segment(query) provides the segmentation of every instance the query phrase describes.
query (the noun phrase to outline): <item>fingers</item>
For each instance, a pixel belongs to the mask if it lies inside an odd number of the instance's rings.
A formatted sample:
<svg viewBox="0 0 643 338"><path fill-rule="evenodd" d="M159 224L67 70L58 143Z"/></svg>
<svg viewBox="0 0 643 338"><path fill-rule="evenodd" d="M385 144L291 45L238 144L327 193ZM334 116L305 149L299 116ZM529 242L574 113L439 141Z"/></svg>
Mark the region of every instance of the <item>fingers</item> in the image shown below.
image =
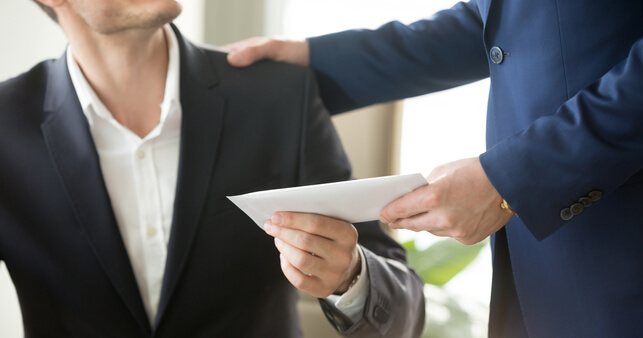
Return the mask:
<svg viewBox="0 0 643 338"><path fill-rule="evenodd" d="M434 211L436 212L418 214L407 218L401 218L394 222L388 225L394 229L406 229L417 232L426 231L438 237L450 237L468 245L474 244L484 239L483 237L479 239L472 234L467 232L465 227L460 227L458 223L459 222L455 214L448 214L441 211Z"/></svg>
<svg viewBox="0 0 643 338"><path fill-rule="evenodd" d="M359 272L359 250L357 246L357 230L349 223L320 215L288 212L279 212L273 216L272 220L265 223L264 228L267 233L275 238L275 245L282 255L282 270L291 283L297 288L314 296L323 298L335 292L343 292L350 281Z"/></svg>
<svg viewBox="0 0 643 338"><path fill-rule="evenodd" d="M309 252L302 250L287 243L275 237L275 245L282 255L282 256L286 258L289 263L305 274L315 276L319 276L325 267L324 258L315 254L315 256Z"/></svg>
<svg viewBox="0 0 643 338"><path fill-rule="evenodd" d="M428 212L435 207L438 201L438 195L434 193L432 185L427 185L419 188L390 203L381 210L380 217L380 221L384 223L394 223L398 220L408 218Z"/></svg>
<svg viewBox="0 0 643 338"><path fill-rule="evenodd" d="M357 240L357 231L351 224L343 221L315 214L286 212L279 212L274 214L271 220L271 224L283 228L295 230L329 239L329 240L351 246L355 245Z"/></svg>
<svg viewBox="0 0 643 338"><path fill-rule="evenodd" d="M309 63L309 50L308 43L305 41L282 40L273 38L261 37L256 37L223 46L224 50L231 51L227 58L228 62L235 67L245 67L264 59L270 59L292 63L307 67Z"/></svg>
<svg viewBox="0 0 643 338"><path fill-rule="evenodd" d="M317 298L325 298L333 292L331 291L326 291L329 289L324 287L320 278L305 273L290 263L282 253L280 256L280 265L285 277L287 278L292 285L298 289L308 293Z"/></svg>
<svg viewBox="0 0 643 338"><path fill-rule="evenodd" d="M229 63L233 66L238 67L246 67L258 61L270 57L268 55L276 53L272 50L276 48L274 41L268 38L253 38L222 47L231 51L227 58Z"/></svg>
<svg viewBox="0 0 643 338"><path fill-rule="evenodd" d="M266 232L270 235L278 239L287 243L291 246L299 250L308 254L313 253L319 258L329 257L334 247L338 245L337 243L327 238L299 230L287 228L282 226L276 226L269 221L265 226Z"/></svg>

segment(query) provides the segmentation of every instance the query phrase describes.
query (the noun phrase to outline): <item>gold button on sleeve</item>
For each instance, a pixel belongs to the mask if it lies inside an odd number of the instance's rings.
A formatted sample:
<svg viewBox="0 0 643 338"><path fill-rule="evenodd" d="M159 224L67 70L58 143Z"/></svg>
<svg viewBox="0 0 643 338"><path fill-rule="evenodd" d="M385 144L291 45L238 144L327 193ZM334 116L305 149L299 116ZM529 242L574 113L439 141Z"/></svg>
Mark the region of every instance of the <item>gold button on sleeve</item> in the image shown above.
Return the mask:
<svg viewBox="0 0 643 338"><path fill-rule="evenodd" d="M500 204L500 208L507 211L513 215L517 215L517 214L509 205L505 199L502 199L501 203Z"/></svg>

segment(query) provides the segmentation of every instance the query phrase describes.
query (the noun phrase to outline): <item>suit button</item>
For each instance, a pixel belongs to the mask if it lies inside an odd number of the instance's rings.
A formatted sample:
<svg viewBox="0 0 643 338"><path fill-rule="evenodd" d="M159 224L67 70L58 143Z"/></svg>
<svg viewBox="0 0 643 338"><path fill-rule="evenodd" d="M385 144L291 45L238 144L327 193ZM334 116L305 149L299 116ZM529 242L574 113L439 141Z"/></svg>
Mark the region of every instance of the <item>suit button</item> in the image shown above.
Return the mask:
<svg viewBox="0 0 643 338"><path fill-rule="evenodd" d="M583 205L582 206L586 208L590 206L594 202L592 202L591 198L587 197L583 197L579 199L579 203Z"/></svg>
<svg viewBox="0 0 643 338"><path fill-rule="evenodd" d="M561 218L566 221L571 220L574 216L570 208L565 208L561 210L560 215Z"/></svg>
<svg viewBox="0 0 643 338"><path fill-rule="evenodd" d="M388 321L389 317L388 313L382 308L380 306L376 306L376 307L374 310L374 317L378 322L383 324L384 323Z"/></svg>
<svg viewBox="0 0 643 338"><path fill-rule="evenodd" d="M595 191L591 191L588 195L589 198L594 202L599 200L602 196L602 192L597 190Z"/></svg>
<svg viewBox="0 0 643 338"><path fill-rule="evenodd" d="M491 61L495 64L500 64L503 62L504 58L504 53L502 49L499 47L495 46L490 49L490 57Z"/></svg>
<svg viewBox="0 0 643 338"><path fill-rule="evenodd" d="M575 216L581 214L584 209L583 205L579 203L574 203L570 208L571 213Z"/></svg>

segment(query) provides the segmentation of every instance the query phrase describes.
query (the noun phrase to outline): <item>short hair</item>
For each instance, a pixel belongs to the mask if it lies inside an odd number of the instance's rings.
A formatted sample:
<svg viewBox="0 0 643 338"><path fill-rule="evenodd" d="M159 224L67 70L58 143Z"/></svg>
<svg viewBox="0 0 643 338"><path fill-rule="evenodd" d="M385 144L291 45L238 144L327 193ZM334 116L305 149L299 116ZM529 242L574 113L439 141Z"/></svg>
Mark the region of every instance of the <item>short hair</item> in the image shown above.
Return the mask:
<svg viewBox="0 0 643 338"><path fill-rule="evenodd" d="M52 8L48 6L43 4L37 0L32 0L53 20L53 21L58 22L57 16L55 12Z"/></svg>

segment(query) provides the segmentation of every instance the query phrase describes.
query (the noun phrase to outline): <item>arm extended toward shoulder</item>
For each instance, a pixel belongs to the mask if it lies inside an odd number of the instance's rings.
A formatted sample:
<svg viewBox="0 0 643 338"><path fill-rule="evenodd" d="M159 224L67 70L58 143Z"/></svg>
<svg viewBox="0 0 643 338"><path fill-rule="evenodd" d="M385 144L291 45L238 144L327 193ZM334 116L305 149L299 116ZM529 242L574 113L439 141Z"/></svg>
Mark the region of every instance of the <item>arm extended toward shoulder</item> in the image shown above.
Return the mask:
<svg viewBox="0 0 643 338"><path fill-rule="evenodd" d="M310 66L316 73L319 82L322 99L331 113L337 113L377 103L411 97L450 88L475 81L487 77L489 73L486 54L482 39L483 23L475 0L468 3L459 3L450 9L439 12L430 18L421 20L409 25L393 22L386 24L375 30L352 30L307 39L310 45Z"/></svg>

